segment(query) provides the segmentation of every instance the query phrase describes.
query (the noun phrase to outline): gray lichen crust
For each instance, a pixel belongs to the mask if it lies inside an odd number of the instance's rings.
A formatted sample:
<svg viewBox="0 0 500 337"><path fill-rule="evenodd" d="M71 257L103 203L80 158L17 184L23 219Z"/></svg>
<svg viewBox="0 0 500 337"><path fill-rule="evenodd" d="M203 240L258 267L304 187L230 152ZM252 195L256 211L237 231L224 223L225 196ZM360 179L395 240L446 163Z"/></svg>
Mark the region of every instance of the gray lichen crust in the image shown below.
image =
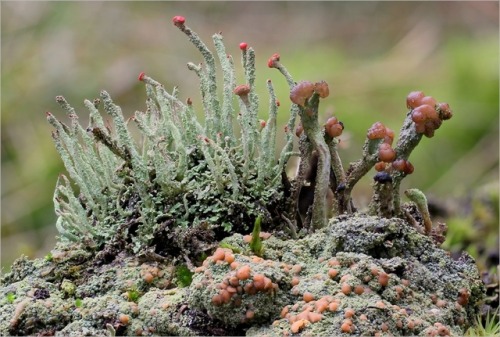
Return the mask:
<svg viewBox="0 0 500 337"><path fill-rule="evenodd" d="M219 249L196 269L191 286L180 288L173 264L144 262L130 255L108 265L95 266L90 256L81 253L82 248L76 245L65 251L55 248L52 261L19 259L13 266L13 271L2 278L2 294L15 293L15 300L10 304L5 296L1 298L0 331L2 335L21 335L41 333L68 335L89 335L106 333L108 324L119 334L134 335L243 335L279 335L297 333L308 335L340 335L345 322L351 329L345 333L356 335L375 335L378 331L398 335L424 335L436 329L449 335L463 335L477 313L478 305L483 298L484 288L473 259L465 253L458 261L452 260L447 252L437 247L429 237L421 234L402 220L359 215L330 221L328 226L303 239L282 239L272 236L264 240L262 257L255 256L242 235L236 234L225 239ZM72 291L68 292L68 283L73 284Z"/></svg>

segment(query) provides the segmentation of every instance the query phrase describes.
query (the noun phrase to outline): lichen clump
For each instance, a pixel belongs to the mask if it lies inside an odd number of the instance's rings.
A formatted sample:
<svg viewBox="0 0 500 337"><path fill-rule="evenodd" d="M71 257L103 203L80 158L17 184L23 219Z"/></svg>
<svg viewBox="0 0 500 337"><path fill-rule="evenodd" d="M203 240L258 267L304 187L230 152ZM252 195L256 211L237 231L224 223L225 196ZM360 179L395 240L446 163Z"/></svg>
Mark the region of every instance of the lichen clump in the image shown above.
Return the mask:
<svg viewBox="0 0 500 337"><path fill-rule="evenodd" d="M336 147L345 126L335 115L321 124L319 102L331 95L326 81L295 81L282 63L279 54L273 54L267 65L282 72L289 86L292 104L286 129L286 144L275 160L278 104L271 80L266 80L269 97L267 121L258 119L260 103L256 93L255 51L245 43L239 44L245 83L236 84L236 71L232 56L227 53L221 34L214 34L213 39L223 79L221 96L218 92L215 57L196 33L187 26L185 17L175 16L173 24L184 33L203 56L204 64L188 63L188 67L199 77L205 124L201 125L196 117L191 99L182 102L176 87L170 94L161 84L145 73L140 73L138 79L146 85L146 112L137 111L128 121L107 92L102 91L98 100L84 102L91 115L89 125L84 127L79 122L75 109L60 95L56 98L71 120L69 127L47 111L47 119L55 128L53 138L71 179L78 185L80 192L76 197L70 180L64 175L60 176L54 196L55 209L58 216L57 227L63 240L76 241L83 240L97 251L105 251L106 260L125 250L137 252L152 251L163 256L177 256L178 250L191 259L200 253L208 253L217 242L232 232L244 233L259 215L265 229L284 230L294 238L301 229L312 231L325 227L329 218L357 211L350 195L354 185L374 166L379 173L375 176L374 194L370 212L384 217L403 216L405 211L400 207L399 186L402 179L415 170L407 158L423 136L432 137L442 121L453 116L449 106L419 92L411 92L407 99L408 112L397 143L394 147L395 132L377 121L368 129L362 157L345 171ZM288 177L284 170L291 155L299 155L300 161L296 176ZM293 152L293 134L298 116L299 152ZM134 123L140 132L140 140L136 141L129 130L129 122ZM107 123L99 111L102 106L114 125ZM241 130L239 137L235 131L234 119Z"/></svg>
<svg viewBox="0 0 500 337"><path fill-rule="evenodd" d="M85 105L90 112L90 124L84 127L80 124L75 110L60 95L57 99L72 121L69 127L57 119L51 113L47 113L47 119L55 128L53 138L70 176L80 189L80 196L75 196L70 180L62 174L57 184L54 200L58 217L57 226L63 240L75 241L84 240L99 250L118 251L131 248L136 252L147 250L154 246L155 252L165 255L177 250L203 250L203 247L181 247L175 235L168 234L180 228L196 228L207 243L215 242L229 233L246 231L257 215L262 215L268 226L273 226L283 210L283 191L281 175L290 156L287 150L283 152L279 164L275 160L276 119L278 106L271 81L266 82L270 94L269 119L262 124L257 117L259 102L255 93L255 55L252 48L241 48L241 59L245 74L245 84L237 85L233 59L227 55L221 34L215 34L213 38L223 75L223 96L219 99L217 89L215 57L198 36L178 18L173 21L190 39L203 55L205 65L188 63L188 68L199 76L206 125L201 125L196 117L191 100L181 101L176 87L171 94L158 82L142 72L138 79L146 84L146 112L137 111L128 121L106 91L102 91L99 98L93 101L86 100ZM131 122L140 130L141 138L137 143L128 128ZM102 107L115 126L108 125L99 111ZM242 136L237 136L233 122L236 118ZM235 100L239 101L239 113L234 107Z"/></svg>
<svg viewBox="0 0 500 337"><path fill-rule="evenodd" d="M199 77L205 124L198 122L191 98L182 101L176 88L169 92L151 76L141 72L138 78L146 87L146 110L127 119L105 90L97 100L83 102L90 113L89 126L80 124L76 111L61 95L56 98L71 120L69 126L47 111L47 119L54 127L53 138L70 177L60 175L53 195L60 239L48 258L31 261L21 257L12 267L12 271L2 277L2 292L7 295L0 299L0 334L89 335L321 335L460 335L468 328L485 293L474 262L466 253L456 262L440 247L447 226L431 222L424 194L413 188L405 192L411 202L401 205L400 182L415 170L408 158L423 136L432 137L443 121L453 116L449 106L419 92L411 92L407 99L408 110L396 143L396 133L378 121L368 128L361 159L344 168L336 147L345 127L337 115L321 122L319 104L331 94L326 81L294 81L276 53L266 63L286 77L292 103L285 131L285 146L279 152L275 149L279 103L270 80L266 81L269 96L267 121L258 119L260 104L256 92L255 51L244 41L239 46L245 82L238 85L233 57L227 54L221 34L214 34L213 40L223 79L221 95L218 91L215 56L180 15L171 20L202 54L203 64L188 63L188 68ZM350 195L354 187L375 166L373 194L367 213L358 212ZM285 174L290 157L300 156L295 177ZM141 139L135 140L130 124L136 125ZM298 139L298 151L294 151L294 134Z"/></svg>

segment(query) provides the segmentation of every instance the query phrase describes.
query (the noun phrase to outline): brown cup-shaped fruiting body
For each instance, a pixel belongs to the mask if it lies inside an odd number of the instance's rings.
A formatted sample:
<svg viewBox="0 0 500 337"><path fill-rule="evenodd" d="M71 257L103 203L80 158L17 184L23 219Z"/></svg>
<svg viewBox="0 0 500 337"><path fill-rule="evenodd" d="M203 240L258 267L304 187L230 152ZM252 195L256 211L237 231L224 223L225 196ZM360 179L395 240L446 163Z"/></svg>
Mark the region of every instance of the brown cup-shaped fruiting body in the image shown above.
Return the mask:
<svg viewBox="0 0 500 337"><path fill-rule="evenodd" d="M390 276L384 272L380 272L378 276L378 280L381 286L386 287L388 285Z"/></svg>
<svg viewBox="0 0 500 337"><path fill-rule="evenodd" d="M443 102L438 104L438 112L440 119L445 120L446 120L450 119L453 115L452 111L450 108L448 103L445 103Z"/></svg>
<svg viewBox="0 0 500 337"><path fill-rule="evenodd" d="M469 291L465 288L461 288L459 291L459 293L457 301L461 306L464 306L468 304L470 295Z"/></svg>
<svg viewBox="0 0 500 337"><path fill-rule="evenodd" d="M367 138L371 140L384 138L386 135L386 127L380 122L376 122L369 128L367 134Z"/></svg>
<svg viewBox="0 0 500 337"><path fill-rule="evenodd" d="M409 93L406 99L407 108L412 109L413 109L421 105L421 101L425 96L425 94L421 91L414 91Z"/></svg>
<svg viewBox="0 0 500 337"><path fill-rule="evenodd" d="M412 119L416 124L424 123L428 120L439 119L439 117L434 107L430 105L425 104L417 107L413 110L412 115Z"/></svg>
<svg viewBox="0 0 500 337"><path fill-rule="evenodd" d="M394 139L395 133L392 129L386 127L386 134L384 138L384 142L389 144L392 145Z"/></svg>
<svg viewBox="0 0 500 337"><path fill-rule="evenodd" d="M396 170L405 174L409 174L413 173L414 169L413 165L408 161L403 159L397 159L392 162L392 167Z"/></svg>
<svg viewBox="0 0 500 337"><path fill-rule="evenodd" d="M392 148L390 144L386 143L383 143L379 145L379 147L378 156L381 162L382 161L388 163L393 161L396 157L396 153L394 149Z"/></svg>
<svg viewBox="0 0 500 337"><path fill-rule="evenodd" d="M333 138L341 135L344 128L343 124L335 117L331 117L326 121L325 126L325 130L328 135Z"/></svg>
<svg viewBox="0 0 500 337"><path fill-rule="evenodd" d="M420 100L420 104L423 105L428 105L434 108L436 106L437 102L432 96L425 96Z"/></svg>
<svg viewBox="0 0 500 337"><path fill-rule="evenodd" d="M250 86L246 84L241 84L243 85L238 85L233 91L233 93L239 96L242 101L246 104L250 103L249 102L249 98L248 95L250 92Z"/></svg>
<svg viewBox="0 0 500 337"><path fill-rule="evenodd" d="M309 99L313 94L315 89L315 85L312 82L308 81L302 81L298 83L291 89L290 94L290 100L294 103L301 106L304 106L307 99Z"/></svg>
<svg viewBox="0 0 500 337"><path fill-rule="evenodd" d="M301 134L303 133L304 129L302 124L298 124L295 130L295 132L296 136L300 138Z"/></svg>
<svg viewBox="0 0 500 337"><path fill-rule="evenodd" d="M323 80L315 83L315 91L319 96L321 98L325 98L329 96L329 88L327 82Z"/></svg>
<svg viewBox="0 0 500 337"><path fill-rule="evenodd" d="M382 161L378 162L374 165L375 170L379 172L381 172L385 170L386 168L386 163Z"/></svg>
<svg viewBox="0 0 500 337"><path fill-rule="evenodd" d="M434 132L441 126L443 120L451 119L452 115L452 112L447 103L439 103L431 96L423 96L423 92L411 92L407 98L407 106L412 109L411 114L412 121L415 123L415 129L417 133L422 134L429 138L434 136Z"/></svg>
<svg viewBox="0 0 500 337"><path fill-rule="evenodd" d="M250 278L251 271L250 266L246 265L244 265L236 271L236 277L240 280L245 280L249 278Z"/></svg>

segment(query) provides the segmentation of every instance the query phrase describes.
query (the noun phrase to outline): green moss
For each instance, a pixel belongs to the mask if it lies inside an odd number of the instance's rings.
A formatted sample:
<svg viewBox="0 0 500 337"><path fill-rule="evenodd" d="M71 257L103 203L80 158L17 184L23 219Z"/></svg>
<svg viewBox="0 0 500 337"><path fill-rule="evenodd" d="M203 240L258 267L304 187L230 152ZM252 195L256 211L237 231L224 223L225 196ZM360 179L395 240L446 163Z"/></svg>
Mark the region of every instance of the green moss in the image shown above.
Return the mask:
<svg viewBox="0 0 500 337"><path fill-rule="evenodd" d="M184 287L188 287L191 283L193 274L186 265L181 265L177 267L176 268L177 285L182 288Z"/></svg>
<svg viewBox="0 0 500 337"><path fill-rule="evenodd" d="M75 305L77 308L81 307L83 302L82 299L78 298L76 299L75 300Z"/></svg>
<svg viewBox="0 0 500 337"><path fill-rule="evenodd" d="M5 295L8 302L8 303L12 304L16 298L16 295L14 293L10 292Z"/></svg>
<svg viewBox="0 0 500 337"><path fill-rule="evenodd" d="M136 302L136 304L141 296L141 292L134 286L127 290L127 294L128 298L131 302Z"/></svg>
<svg viewBox="0 0 500 337"><path fill-rule="evenodd" d="M241 249L225 241L221 241L219 244L219 247L229 249L236 253L241 253Z"/></svg>
<svg viewBox="0 0 500 337"><path fill-rule="evenodd" d="M51 262L53 259L52 253L50 252L46 255L44 256L46 257L44 257L46 261Z"/></svg>

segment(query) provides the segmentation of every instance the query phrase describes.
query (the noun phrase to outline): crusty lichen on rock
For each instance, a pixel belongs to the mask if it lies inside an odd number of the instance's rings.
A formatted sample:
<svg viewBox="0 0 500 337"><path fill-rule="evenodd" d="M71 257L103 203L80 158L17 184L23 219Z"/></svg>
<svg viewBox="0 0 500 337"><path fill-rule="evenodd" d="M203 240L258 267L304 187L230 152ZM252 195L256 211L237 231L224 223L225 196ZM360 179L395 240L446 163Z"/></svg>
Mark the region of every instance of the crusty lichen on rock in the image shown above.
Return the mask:
<svg viewBox="0 0 500 337"><path fill-rule="evenodd" d="M448 105L416 91L407 96L408 111L395 146L395 132L376 121L368 130L361 159L344 168L337 146L345 125L335 116L321 122L320 101L331 93L326 82L295 81L282 63L280 54L273 54L266 64L282 73L289 87L290 109L283 148L276 152L278 98L270 79L266 83L269 96L267 121L259 120L255 51L245 43L239 44L245 83L236 83L236 68L232 57L228 55L220 33L212 37L223 77L221 94L218 90L216 57L180 15L172 20L200 52L204 63L187 65L199 78L204 124L197 119L192 99L180 100L177 87L169 92L162 84L143 72L138 76L146 88L146 110L127 118L104 90L98 99L83 102L90 114L89 125L83 127L74 108L60 95L56 99L68 116L69 126L47 112L48 122L54 127L53 138L70 177L60 175L53 196L60 239L48 258L31 261L22 256L2 278L0 305L0 334L5 335L250 335L378 335L461 335L468 328L485 293L474 260L466 252L456 261L440 248L445 225L431 226L423 205L401 204L399 190L401 180L415 170L408 157L424 136L433 138L435 130L452 115ZM375 166L373 196L367 214L357 211L351 194L356 183ZM288 177L285 169L291 156L300 156L296 176ZM134 137L129 124L136 124L140 139ZM298 151L294 151L294 133L299 139Z"/></svg>

